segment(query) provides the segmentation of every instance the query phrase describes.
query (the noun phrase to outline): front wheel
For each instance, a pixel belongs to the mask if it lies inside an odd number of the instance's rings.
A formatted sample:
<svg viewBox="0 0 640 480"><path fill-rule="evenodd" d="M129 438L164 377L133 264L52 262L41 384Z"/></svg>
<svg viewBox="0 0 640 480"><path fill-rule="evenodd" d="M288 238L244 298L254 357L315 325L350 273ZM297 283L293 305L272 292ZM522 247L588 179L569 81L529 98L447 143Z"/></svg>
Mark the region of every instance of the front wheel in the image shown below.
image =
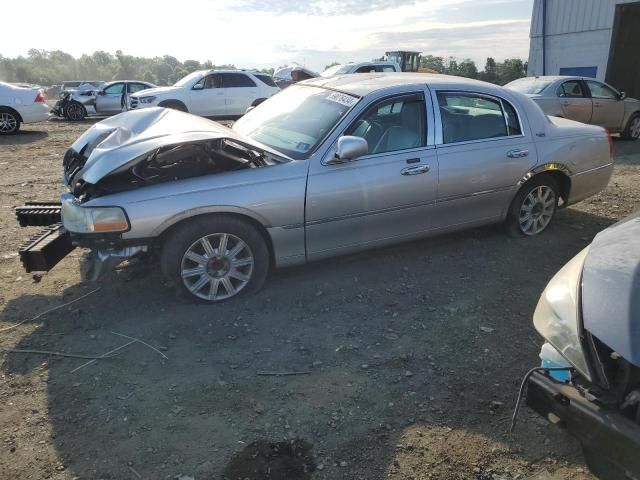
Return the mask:
<svg viewBox="0 0 640 480"><path fill-rule="evenodd" d="M7 135L15 133L19 130L20 126L20 121L16 114L7 109L0 109L0 135Z"/></svg>
<svg viewBox="0 0 640 480"><path fill-rule="evenodd" d="M640 139L640 114L636 114L631 117L625 130L622 136L626 139L635 141Z"/></svg>
<svg viewBox="0 0 640 480"><path fill-rule="evenodd" d="M269 253L264 238L258 230L247 222L232 217L220 216L197 219L177 228L164 243L161 255L161 265L163 272L176 286L179 292L194 300L209 303L221 302L241 294L257 291L264 284L269 268Z"/></svg>
<svg viewBox="0 0 640 480"><path fill-rule="evenodd" d="M87 112L84 106L78 102L72 101L65 107L64 112L65 116L68 120L75 121L81 121L87 116Z"/></svg>
<svg viewBox="0 0 640 480"><path fill-rule="evenodd" d="M540 175L533 178L523 185L513 201L509 213L507 221L507 227L510 234L517 237L538 235L547 229L556 213L559 195L556 181L550 175Z"/></svg>

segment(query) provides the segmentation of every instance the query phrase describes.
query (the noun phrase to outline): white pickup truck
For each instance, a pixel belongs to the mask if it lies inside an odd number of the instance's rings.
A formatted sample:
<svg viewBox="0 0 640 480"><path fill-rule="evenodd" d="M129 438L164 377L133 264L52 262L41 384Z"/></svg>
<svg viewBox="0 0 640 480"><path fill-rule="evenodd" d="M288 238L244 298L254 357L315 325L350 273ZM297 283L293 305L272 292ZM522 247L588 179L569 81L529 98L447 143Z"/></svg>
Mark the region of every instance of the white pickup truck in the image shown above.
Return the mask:
<svg viewBox="0 0 640 480"><path fill-rule="evenodd" d="M267 74L253 71L235 70L206 70L193 72L180 80L172 86L148 89L130 97L130 109L137 109L157 106L171 108L211 118L232 118L242 116L249 107L257 105L279 91L272 78Z"/></svg>

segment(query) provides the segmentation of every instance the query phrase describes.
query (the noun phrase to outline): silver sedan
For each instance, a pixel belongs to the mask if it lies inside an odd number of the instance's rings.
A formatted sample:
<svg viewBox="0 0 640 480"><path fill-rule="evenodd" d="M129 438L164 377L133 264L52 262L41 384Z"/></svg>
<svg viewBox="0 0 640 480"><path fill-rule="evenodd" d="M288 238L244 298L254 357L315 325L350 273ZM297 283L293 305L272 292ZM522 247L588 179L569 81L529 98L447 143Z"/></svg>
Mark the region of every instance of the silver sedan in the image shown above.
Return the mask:
<svg viewBox="0 0 640 480"><path fill-rule="evenodd" d="M554 76L542 76L525 78L513 81L504 87L526 94L539 105L546 114L566 118L584 123L596 125L606 128L613 133L620 133L625 139L636 140L640 139L640 101L632 98L627 98L625 92L619 92L611 86L592 78L582 77Z"/></svg>
<svg viewBox="0 0 640 480"><path fill-rule="evenodd" d="M307 81L282 91L247 114L230 129L214 122L174 110L158 108L127 112L95 124L76 141L64 156L65 180L70 192L62 196L62 221L74 244L93 249L90 277L97 278L106 267L143 252L156 251L164 274L188 297L214 303L260 288L271 268L288 266L460 229L502 222L513 235L528 237L544 232L558 209L580 201L606 188L613 168L609 137L604 129L557 118L549 120L527 96L494 85L448 76L402 73L349 75Z"/></svg>

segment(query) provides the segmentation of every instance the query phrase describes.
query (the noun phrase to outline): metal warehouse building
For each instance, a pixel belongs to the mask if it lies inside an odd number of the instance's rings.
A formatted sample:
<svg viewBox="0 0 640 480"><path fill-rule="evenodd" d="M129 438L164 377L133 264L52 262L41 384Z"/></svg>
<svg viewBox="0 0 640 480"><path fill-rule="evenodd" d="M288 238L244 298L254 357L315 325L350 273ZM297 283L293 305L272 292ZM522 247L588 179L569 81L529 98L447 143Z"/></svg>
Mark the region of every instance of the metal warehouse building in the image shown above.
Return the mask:
<svg viewBox="0 0 640 480"><path fill-rule="evenodd" d="M531 40L529 60L529 75L579 75L593 77L611 84L619 90L624 91L630 96L640 98L640 0L535 0L531 28Z"/></svg>

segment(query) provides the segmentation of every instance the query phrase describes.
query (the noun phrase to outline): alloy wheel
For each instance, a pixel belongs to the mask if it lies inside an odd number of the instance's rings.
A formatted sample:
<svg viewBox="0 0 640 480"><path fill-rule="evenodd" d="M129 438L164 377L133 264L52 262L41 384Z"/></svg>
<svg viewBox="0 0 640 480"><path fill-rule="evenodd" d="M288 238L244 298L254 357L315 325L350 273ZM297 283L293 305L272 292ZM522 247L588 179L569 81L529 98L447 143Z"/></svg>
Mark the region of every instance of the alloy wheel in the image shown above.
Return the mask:
<svg viewBox="0 0 640 480"><path fill-rule="evenodd" d="M214 233L203 237L195 241L186 251L181 261L180 274L185 286L194 296L207 301L219 301L228 299L240 293L250 281L254 267L254 257L248 245L241 239L234 235L226 233Z"/></svg>
<svg viewBox="0 0 640 480"><path fill-rule="evenodd" d="M629 129L630 137L635 140L636 140L640 138L640 116L638 116L633 119Z"/></svg>
<svg viewBox="0 0 640 480"><path fill-rule="evenodd" d="M73 121L78 121L83 119L84 117L84 113L82 108L79 104L72 103L66 107L66 114L69 119Z"/></svg>
<svg viewBox="0 0 640 480"><path fill-rule="evenodd" d="M8 133L12 133L16 130L18 125L18 121L16 117L12 114L8 112L0 112L0 133L6 134Z"/></svg>
<svg viewBox="0 0 640 480"><path fill-rule="evenodd" d="M549 224L555 212L556 204L556 195L553 189L546 185L541 185L534 188L524 199L521 205L519 217L519 223L521 231L526 235L536 235L542 232Z"/></svg>

